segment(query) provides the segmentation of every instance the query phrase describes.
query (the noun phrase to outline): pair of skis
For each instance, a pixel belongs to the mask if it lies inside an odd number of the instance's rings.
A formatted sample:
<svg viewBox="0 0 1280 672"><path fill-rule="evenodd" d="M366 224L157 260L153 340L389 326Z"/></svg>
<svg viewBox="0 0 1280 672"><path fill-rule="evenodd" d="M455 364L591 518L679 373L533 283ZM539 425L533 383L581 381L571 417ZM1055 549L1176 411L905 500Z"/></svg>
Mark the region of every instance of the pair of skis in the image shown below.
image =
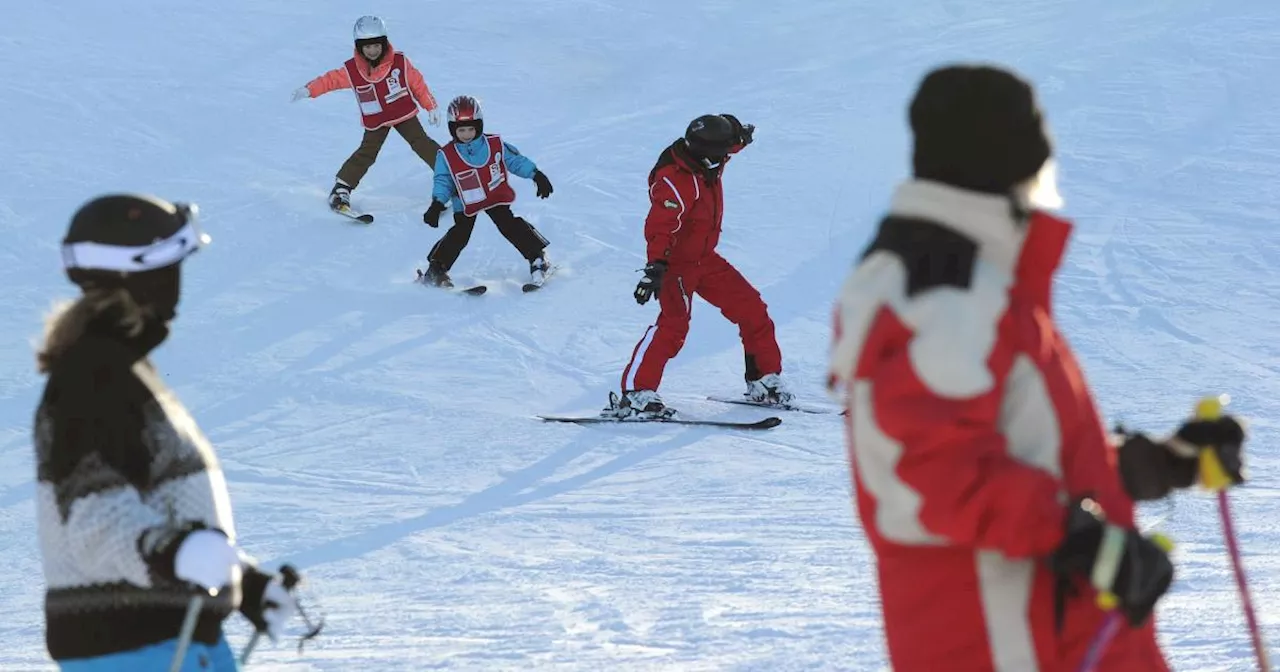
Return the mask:
<svg viewBox="0 0 1280 672"><path fill-rule="evenodd" d="M372 224L374 220L374 215L355 210L348 205L331 206L331 210L340 215L364 224ZM554 272L557 267L553 266L546 270L540 280L527 282L522 285L522 292L529 293L541 289L545 282ZM470 296L478 296L486 294L488 287L482 284L466 288L440 287L439 288ZM419 269L417 280L428 286L435 286L424 282L424 273Z"/></svg>
<svg viewBox="0 0 1280 672"><path fill-rule="evenodd" d="M460 288L449 286L434 285L426 280L425 273L418 268L416 281L427 286L447 291L473 296L479 296L485 294L488 289L487 285L481 284L470 287ZM540 290L557 267L553 266L544 273L540 280L531 280L522 285L522 293L528 293Z"/></svg>
<svg viewBox="0 0 1280 672"><path fill-rule="evenodd" d="M755 421L725 421L691 418L658 418L630 419L605 416L564 416L541 415L536 416L544 421L580 424L643 424L652 423L715 427L746 430L764 430L776 427L782 423L782 419L774 415ZM746 397L732 397L711 395L706 400L724 403L745 405L780 410L816 414L842 414L843 410L797 404L777 404L765 402L758 402Z"/></svg>

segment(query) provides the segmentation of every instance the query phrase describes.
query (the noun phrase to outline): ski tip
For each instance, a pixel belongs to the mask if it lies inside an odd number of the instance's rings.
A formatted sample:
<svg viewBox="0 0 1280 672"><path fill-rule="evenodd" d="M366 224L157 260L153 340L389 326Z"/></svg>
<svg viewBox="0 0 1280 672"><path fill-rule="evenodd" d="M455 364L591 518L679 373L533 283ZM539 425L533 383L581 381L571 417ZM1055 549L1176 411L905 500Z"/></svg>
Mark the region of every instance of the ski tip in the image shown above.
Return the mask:
<svg viewBox="0 0 1280 672"><path fill-rule="evenodd" d="M782 419L776 416L772 416L761 420L758 424L758 426L765 429L776 427L782 424Z"/></svg>
<svg viewBox="0 0 1280 672"><path fill-rule="evenodd" d="M477 286L461 290L460 291L461 293L472 296L477 296L485 294L489 288L485 285L479 285Z"/></svg>

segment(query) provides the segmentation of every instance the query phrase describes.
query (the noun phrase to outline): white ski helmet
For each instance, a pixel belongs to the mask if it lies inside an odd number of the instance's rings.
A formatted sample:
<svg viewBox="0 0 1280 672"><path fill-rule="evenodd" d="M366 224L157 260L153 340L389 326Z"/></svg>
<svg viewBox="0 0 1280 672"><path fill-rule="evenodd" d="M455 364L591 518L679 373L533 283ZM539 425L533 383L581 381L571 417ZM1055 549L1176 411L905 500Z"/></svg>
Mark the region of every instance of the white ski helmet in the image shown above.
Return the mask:
<svg viewBox="0 0 1280 672"><path fill-rule="evenodd" d="M379 17L366 15L361 17L356 21L353 32L355 40L363 40L383 38L387 37L386 27L383 20Z"/></svg>

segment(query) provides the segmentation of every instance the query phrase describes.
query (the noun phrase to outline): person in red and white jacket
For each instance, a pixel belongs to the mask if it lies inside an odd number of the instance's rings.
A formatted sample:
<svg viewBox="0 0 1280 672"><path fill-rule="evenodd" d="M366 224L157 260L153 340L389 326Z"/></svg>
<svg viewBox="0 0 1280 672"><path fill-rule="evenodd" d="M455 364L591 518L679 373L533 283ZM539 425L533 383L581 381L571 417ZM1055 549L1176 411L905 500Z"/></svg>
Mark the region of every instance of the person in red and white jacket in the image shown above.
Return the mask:
<svg viewBox="0 0 1280 672"><path fill-rule="evenodd" d="M674 141L660 155L648 178L650 207L644 229L647 263L633 296L642 305L656 294L661 312L636 345L622 376L621 397L612 393L604 415L625 418L633 416L644 418L673 417L676 411L664 403L657 392L666 364L681 351L689 330L694 295L702 297L738 327L744 350L746 395L752 401L769 404L788 404L793 398L782 377L782 357L775 335L775 327L759 291L716 249L721 234L724 209L722 174L731 157L753 141L754 127L727 113L698 116L687 126L685 136Z"/></svg>
<svg viewBox="0 0 1280 672"><path fill-rule="evenodd" d="M1016 75L997 67L957 65L940 68L926 75L910 107L914 177L897 188L888 214L842 289L836 310L829 383L846 397L848 450L859 518L875 555L889 660L895 672L982 671L1052 672L1076 670L1106 616L1095 600L1100 590L1114 593L1127 625L1110 641L1097 671L1167 671L1150 614L1173 580L1171 560L1158 544L1134 530L1134 501L1159 498L1196 482L1198 452L1215 449L1238 484L1243 480L1239 458L1245 430L1235 418L1185 422L1169 440L1137 434L1109 438L1079 366L1052 318L1051 287L1073 225L1047 210L1061 205L1054 183L1051 143L1031 86Z"/></svg>
<svg viewBox="0 0 1280 672"><path fill-rule="evenodd" d="M423 76L404 53L397 51L388 40L384 21L378 16L362 16L354 25L355 52L343 65L319 76L294 92L293 101L317 97L333 91L349 89L354 91L365 131L360 145L341 167L329 197L330 208L350 207L350 195L376 160L391 129L395 129L424 163L433 168L440 145L428 135L417 117L420 106L428 111L430 125L437 126L441 123L438 105Z"/></svg>

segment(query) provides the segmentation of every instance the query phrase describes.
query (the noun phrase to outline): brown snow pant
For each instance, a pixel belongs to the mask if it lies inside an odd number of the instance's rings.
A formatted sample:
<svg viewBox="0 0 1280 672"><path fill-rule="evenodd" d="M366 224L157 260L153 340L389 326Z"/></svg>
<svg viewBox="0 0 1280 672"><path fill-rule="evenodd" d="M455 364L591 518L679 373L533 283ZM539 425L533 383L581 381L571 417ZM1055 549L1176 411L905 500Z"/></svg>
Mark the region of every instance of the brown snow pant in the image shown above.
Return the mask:
<svg viewBox="0 0 1280 672"><path fill-rule="evenodd" d="M366 130L360 145L341 167L337 174L337 179L354 190L376 160L390 132L393 127L409 145L412 150L433 170L440 145L428 135L416 115L392 127L383 127L372 131Z"/></svg>

